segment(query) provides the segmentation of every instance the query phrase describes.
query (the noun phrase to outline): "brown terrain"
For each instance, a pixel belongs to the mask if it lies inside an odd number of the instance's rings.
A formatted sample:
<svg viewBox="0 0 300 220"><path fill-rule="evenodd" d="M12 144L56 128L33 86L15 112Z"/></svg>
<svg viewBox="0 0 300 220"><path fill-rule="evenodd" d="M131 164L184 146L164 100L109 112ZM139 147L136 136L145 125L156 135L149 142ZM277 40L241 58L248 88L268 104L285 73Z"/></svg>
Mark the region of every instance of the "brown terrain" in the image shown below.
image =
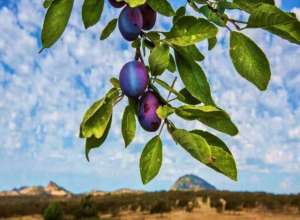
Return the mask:
<svg viewBox="0 0 300 220"><path fill-rule="evenodd" d="M159 214L153 214L153 215L141 213L130 212L126 212L120 213L119 217L112 217L109 215L105 216L101 216L101 219L107 219L130 220L197 220L201 219L206 220L299 220L300 216L292 214L277 214L258 212L251 211L245 212L239 212L233 213L227 212L223 213L211 212L204 212L200 210L196 210L191 213L186 212L182 210L177 210L170 213L161 215ZM4 218L0 218L0 220L41 220L44 218L40 215L29 215L31 216L14 217ZM66 220L69 219L74 219L71 217L66 216Z"/></svg>

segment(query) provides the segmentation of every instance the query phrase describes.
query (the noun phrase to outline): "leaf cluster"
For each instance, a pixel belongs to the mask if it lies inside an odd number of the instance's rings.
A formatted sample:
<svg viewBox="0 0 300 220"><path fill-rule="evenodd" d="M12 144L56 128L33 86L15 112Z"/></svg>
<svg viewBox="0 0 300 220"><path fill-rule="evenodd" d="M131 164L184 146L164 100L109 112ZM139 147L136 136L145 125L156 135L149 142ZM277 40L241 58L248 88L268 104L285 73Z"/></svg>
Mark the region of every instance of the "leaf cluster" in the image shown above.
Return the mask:
<svg viewBox="0 0 300 220"><path fill-rule="evenodd" d="M200 162L232 179L237 181L237 170L234 158L226 144L216 135L204 130L188 130L177 128L172 120L173 116L189 121L196 121L213 129L231 136L238 135L238 129L228 114L218 106L214 100L208 80L201 63L205 58L196 44L206 41L208 45L208 50L212 50L219 42L217 35L220 29L228 29L229 39L229 54L236 71L245 79L262 91L267 89L271 76L271 68L268 60L263 51L243 30L257 28L264 30L295 44L300 44L300 23L293 14L282 10L275 5L274 0L187 0L186 4L175 11L168 0L125 0L129 7L137 7L146 3L154 10L162 16L172 17L172 27L167 31L156 31L142 32L139 38L130 44L135 51L135 58L141 60L148 59L147 65L151 81L150 88L155 91L164 104L157 110L157 114L164 122L160 131L145 146L140 159L140 170L143 183L145 184L152 180L159 172L163 159L163 145L160 135L165 124L173 140L189 153L194 158ZM124 96L120 88L118 79L112 78L112 88L105 96L94 103L86 112L80 126L80 137L86 140L86 154L87 160L91 149L99 147L103 144L108 134L112 122L113 108ZM49 48L61 37L68 23L72 10L74 0L45 0L44 6L47 10L42 31L42 42L43 48ZM134 140L137 128L136 123L138 104L135 100L128 99L128 104L124 111L121 128L124 143L126 147ZM100 21L105 4L104 0L85 0L82 7L82 18L85 29L95 25ZM179 75L184 87L177 91L174 87L175 82L171 85L164 81L163 74ZM101 40L108 38L115 29L118 22L118 18L113 18L106 26L100 35ZM241 20L231 17L233 9L249 14L249 19ZM168 97L163 97L162 90L169 92ZM188 7L196 13L190 14L186 12Z"/></svg>

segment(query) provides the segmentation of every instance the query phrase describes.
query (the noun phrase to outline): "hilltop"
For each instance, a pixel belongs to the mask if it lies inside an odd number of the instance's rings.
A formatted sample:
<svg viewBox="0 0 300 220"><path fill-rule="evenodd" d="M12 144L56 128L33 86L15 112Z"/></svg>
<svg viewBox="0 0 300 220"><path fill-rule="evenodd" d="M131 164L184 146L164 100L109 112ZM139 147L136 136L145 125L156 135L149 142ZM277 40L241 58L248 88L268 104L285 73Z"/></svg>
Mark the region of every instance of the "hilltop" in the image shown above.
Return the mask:
<svg viewBox="0 0 300 220"><path fill-rule="evenodd" d="M186 175L179 178L171 188L171 190L180 191L193 191L210 190L216 190L216 187L209 183L203 179L195 175L189 174L190 175Z"/></svg>
<svg viewBox="0 0 300 220"><path fill-rule="evenodd" d="M72 196L72 193L64 188L56 184L55 182L51 181L50 181L46 187L40 186L25 186L18 188L12 189L14 190L0 192L0 196L63 196L67 197Z"/></svg>

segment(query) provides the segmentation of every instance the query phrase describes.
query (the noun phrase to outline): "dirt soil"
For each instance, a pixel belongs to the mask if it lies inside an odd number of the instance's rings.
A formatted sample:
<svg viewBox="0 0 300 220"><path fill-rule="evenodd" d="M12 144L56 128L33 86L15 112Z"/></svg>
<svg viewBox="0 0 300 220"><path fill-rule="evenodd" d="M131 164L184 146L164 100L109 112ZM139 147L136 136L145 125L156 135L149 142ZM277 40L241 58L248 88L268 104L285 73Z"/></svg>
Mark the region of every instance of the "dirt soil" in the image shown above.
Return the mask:
<svg viewBox="0 0 300 220"><path fill-rule="evenodd" d="M276 214L269 213L247 212L239 212L231 213L227 212L222 214L214 212L205 212L196 210L191 213L186 213L188 212L177 210L179 211L172 211L171 213L160 215L159 214L153 215L138 213L131 213L125 212L121 213L119 217L114 218L107 216L102 216L101 219L105 219L128 220L300 220L300 215L296 215ZM43 220L42 216L36 215L34 216L15 217L7 218L0 218L0 220ZM68 217L65 219L73 219Z"/></svg>

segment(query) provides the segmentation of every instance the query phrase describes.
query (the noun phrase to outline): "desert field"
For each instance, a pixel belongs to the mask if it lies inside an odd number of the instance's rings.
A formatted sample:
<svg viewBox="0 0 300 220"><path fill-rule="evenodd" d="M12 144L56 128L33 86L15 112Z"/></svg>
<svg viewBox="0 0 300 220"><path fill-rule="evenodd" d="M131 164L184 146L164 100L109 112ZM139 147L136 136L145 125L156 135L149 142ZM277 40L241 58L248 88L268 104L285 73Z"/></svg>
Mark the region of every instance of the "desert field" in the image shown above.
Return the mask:
<svg viewBox="0 0 300 220"><path fill-rule="evenodd" d="M216 220L300 220L300 215L277 214L257 212L234 212L236 213L230 212L221 213L213 212L205 212L198 210L196 210L190 213L180 210L177 211L173 211L169 213L161 215L159 214L153 214L153 215L142 213L126 212L120 213L119 217L112 217L108 215L104 216L99 216L99 219L107 219L114 220L112 219L121 220L202 220L200 219L209 220L211 219ZM0 220L41 220L43 219L41 215L34 215L30 216L16 217L4 218L0 218ZM66 216L66 220L74 218Z"/></svg>
<svg viewBox="0 0 300 220"><path fill-rule="evenodd" d="M263 193L235 192L221 191L205 191L193 192L161 191L163 192L131 193L126 192L108 193L101 195L97 194L65 196L12 196L0 197L0 220L42 220L45 213L60 213L64 220L94 220L103 219L110 220L114 219L119 220L191 220L274 220L300 220L300 195L278 195ZM59 219L56 217L49 219Z"/></svg>

